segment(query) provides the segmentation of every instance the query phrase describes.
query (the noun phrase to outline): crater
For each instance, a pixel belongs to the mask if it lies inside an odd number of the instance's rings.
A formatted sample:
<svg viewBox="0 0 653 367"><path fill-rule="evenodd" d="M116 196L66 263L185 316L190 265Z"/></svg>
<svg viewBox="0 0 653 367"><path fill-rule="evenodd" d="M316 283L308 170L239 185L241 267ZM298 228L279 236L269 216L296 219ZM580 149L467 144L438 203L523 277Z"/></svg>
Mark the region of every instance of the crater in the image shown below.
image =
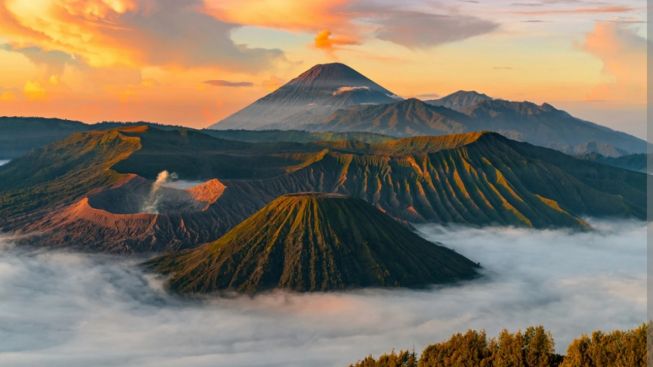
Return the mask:
<svg viewBox="0 0 653 367"><path fill-rule="evenodd" d="M123 183L113 187L88 196L88 203L92 208L106 211L115 214L152 214L171 215L195 212L207 210L224 192L225 187L218 179L212 179L204 182L176 180L167 181L169 176L160 174L156 181L152 181L135 175Z"/></svg>

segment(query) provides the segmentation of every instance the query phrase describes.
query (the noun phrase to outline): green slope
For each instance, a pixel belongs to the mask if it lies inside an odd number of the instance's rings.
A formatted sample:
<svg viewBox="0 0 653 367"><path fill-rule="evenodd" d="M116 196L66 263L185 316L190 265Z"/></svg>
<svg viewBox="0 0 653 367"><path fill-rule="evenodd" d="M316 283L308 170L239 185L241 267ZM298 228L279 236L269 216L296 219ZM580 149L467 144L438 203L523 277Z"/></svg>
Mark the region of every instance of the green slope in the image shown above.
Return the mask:
<svg viewBox="0 0 653 367"><path fill-rule="evenodd" d="M437 283L447 283L476 276L477 265L453 251L425 240L363 201L332 194L299 194L281 196L216 241L181 254L161 256L147 263L148 268L171 276L169 286L180 293L204 293L222 290L232 290L251 293L280 288L303 292L332 290L365 287L419 287Z"/></svg>
<svg viewBox="0 0 653 367"><path fill-rule="evenodd" d="M337 192L364 199L398 218L418 222L461 223L475 225L514 225L540 228L564 226L581 228L586 227L581 216L645 218L645 175L576 159L555 151L509 140L495 133L469 133L442 137L412 138L367 147L361 152L331 150L318 161L296 172L272 179L239 183L249 186L248 191L267 194L269 198L291 191L312 191Z"/></svg>

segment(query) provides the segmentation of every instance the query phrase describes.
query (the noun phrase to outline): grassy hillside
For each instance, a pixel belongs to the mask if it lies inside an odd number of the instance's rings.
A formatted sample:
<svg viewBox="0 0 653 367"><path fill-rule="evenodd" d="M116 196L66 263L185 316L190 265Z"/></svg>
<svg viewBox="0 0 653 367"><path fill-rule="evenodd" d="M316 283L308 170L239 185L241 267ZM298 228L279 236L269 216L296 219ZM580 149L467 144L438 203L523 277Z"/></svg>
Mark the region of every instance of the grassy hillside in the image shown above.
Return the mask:
<svg viewBox="0 0 653 367"><path fill-rule="evenodd" d="M473 262L446 248L428 242L394 220L363 201L332 194L296 194L279 197L216 241L178 255L166 255L148 262L147 267L171 276L169 286L176 291L184 293L203 293L221 290L232 290L251 293L280 288L304 292L366 287L412 287L451 282L476 276L476 266Z"/></svg>

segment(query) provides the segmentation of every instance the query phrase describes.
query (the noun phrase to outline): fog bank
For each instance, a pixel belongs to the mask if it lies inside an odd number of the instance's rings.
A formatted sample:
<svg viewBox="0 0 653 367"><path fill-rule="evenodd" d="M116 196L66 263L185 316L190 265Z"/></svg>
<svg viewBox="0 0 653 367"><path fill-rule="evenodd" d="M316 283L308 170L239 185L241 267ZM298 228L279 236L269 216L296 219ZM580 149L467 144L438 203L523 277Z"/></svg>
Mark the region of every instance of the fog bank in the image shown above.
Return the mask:
<svg viewBox="0 0 653 367"><path fill-rule="evenodd" d="M49 252L26 253L5 244L0 256L0 366L345 366L365 356L402 348L420 350L426 345L449 337L451 333L472 328L485 328L491 336L504 327L512 329L541 324L553 332L559 351L564 351L567 343L581 333L596 329L631 328L644 321L646 314L646 225L639 222L592 222L598 231L590 233L497 228L477 229L428 225L417 228L428 239L439 241L482 264L486 278L463 285L425 291L396 291L374 290L342 293L295 295L280 292L251 298L215 299L199 302L182 301L165 293L160 282L135 267L136 261L111 257Z"/></svg>

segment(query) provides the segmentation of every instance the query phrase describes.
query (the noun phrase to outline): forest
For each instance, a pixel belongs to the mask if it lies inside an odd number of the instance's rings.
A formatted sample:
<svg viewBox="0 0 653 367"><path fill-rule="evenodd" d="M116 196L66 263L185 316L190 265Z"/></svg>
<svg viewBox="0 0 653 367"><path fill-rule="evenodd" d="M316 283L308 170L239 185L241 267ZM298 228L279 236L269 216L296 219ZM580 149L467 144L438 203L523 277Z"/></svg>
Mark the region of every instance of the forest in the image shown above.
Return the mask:
<svg viewBox="0 0 653 367"><path fill-rule="evenodd" d="M496 337L488 339L485 331L469 330L467 332L454 334L449 340L427 346L419 356L413 351L404 350L397 352L393 351L375 358L370 356L348 367L641 367L647 366L647 338L648 326L643 324L635 329L624 331L619 330L610 332L595 331L590 335L582 335L571 342L565 355L556 354L554 340L550 332L541 326L530 327L513 333L504 329Z"/></svg>

